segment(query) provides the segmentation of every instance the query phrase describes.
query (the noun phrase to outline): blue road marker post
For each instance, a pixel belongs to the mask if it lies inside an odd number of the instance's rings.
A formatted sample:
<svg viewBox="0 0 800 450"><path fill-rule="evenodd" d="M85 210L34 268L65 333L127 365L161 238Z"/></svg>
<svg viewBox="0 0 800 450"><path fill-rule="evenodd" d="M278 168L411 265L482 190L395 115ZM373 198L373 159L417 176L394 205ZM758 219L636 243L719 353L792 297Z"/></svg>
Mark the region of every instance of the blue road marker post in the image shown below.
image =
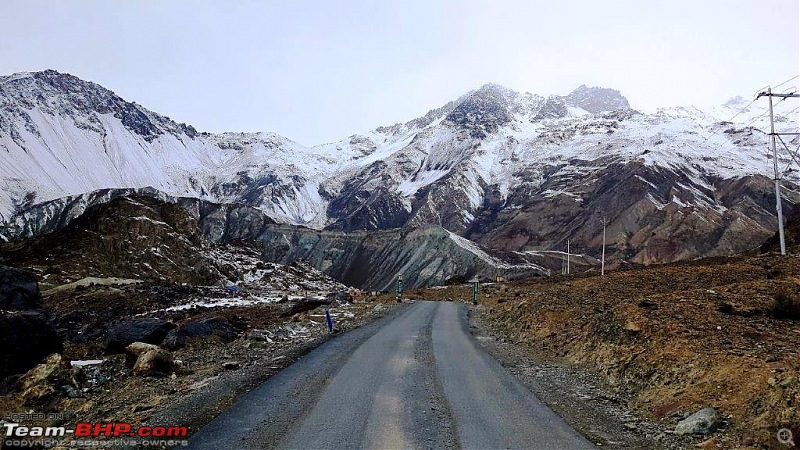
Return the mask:
<svg viewBox="0 0 800 450"><path fill-rule="evenodd" d="M473 304L476 305L478 304L479 296L479 280L476 278L472 280L473 288Z"/></svg>
<svg viewBox="0 0 800 450"><path fill-rule="evenodd" d="M332 317L330 313L329 308L326 308L325 312L327 325L330 333L331 332L332 332L334 328Z"/></svg>

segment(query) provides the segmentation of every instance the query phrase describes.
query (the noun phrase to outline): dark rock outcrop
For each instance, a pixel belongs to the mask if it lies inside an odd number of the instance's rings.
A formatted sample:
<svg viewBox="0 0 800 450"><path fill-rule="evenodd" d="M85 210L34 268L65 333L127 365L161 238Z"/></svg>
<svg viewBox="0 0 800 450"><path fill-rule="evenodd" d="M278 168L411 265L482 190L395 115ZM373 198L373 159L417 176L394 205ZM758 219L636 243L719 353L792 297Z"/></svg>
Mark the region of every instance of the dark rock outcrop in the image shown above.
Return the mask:
<svg viewBox="0 0 800 450"><path fill-rule="evenodd" d="M41 304L40 294L37 280L33 274L27 271L5 266L0 266L0 310L22 310L39 308Z"/></svg>
<svg viewBox="0 0 800 450"><path fill-rule="evenodd" d="M320 306L330 305L332 300L326 299L320 299L306 298L297 302L287 311L282 314L282 316L287 317L293 316L295 314L301 313L315 309Z"/></svg>
<svg viewBox="0 0 800 450"><path fill-rule="evenodd" d="M35 311L1 311L0 316L0 378L14 374L23 373L41 362L43 358L53 353L59 353L63 351L63 345L62 340L55 331L45 315Z"/></svg>
<svg viewBox="0 0 800 450"><path fill-rule="evenodd" d="M472 137L482 138L496 131L499 127L511 121L511 117L507 97L513 96L514 92L500 86L488 84L464 97L448 115L445 120L450 123L468 131Z"/></svg>
<svg viewBox="0 0 800 450"><path fill-rule="evenodd" d="M135 342L140 342L157 345L161 343L170 331L177 327L175 324L160 319L150 318L136 318L117 323L110 327L108 334L108 342L106 348L106 353L122 353L127 346Z"/></svg>
<svg viewBox="0 0 800 450"><path fill-rule="evenodd" d="M437 226L367 232L318 231L296 227L275 225L267 228L260 238L264 243L264 257L271 262L286 263L302 260L308 262L318 269L348 285L368 290L389 290L393 288L397 275L402 274L405 286L409 288L438 285L455 276L461 276L467 279L477 276L483 279L493 279L500 274L508 278L543 274L543 270L520 261L506 261L490 256L477 247Z"/></svg>
<svg viewBox="0 0 800 450"><path fill-rule="evenodd" d="M190 321L183 324L169 332L164 340L161 344L162 347L172 350L178 349L190 344L194 341L205 339L215 339L226 343L232 341L238 337L239 332L227 319L220 317L212 317L204 319Z"/></svg>

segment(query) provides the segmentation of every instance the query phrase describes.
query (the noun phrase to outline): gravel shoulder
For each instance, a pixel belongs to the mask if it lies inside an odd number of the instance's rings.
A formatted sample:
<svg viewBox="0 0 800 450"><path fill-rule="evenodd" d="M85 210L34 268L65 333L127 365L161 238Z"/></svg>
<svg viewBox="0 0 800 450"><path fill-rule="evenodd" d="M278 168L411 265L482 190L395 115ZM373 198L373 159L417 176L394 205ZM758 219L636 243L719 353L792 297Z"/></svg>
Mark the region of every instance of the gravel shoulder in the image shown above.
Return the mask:
<svg viewBox="0 0 800 450"><path fill-rule="evenodd" d="M649 421L638 416L624 405L633 398L631 393L622 392L605 384L599 376L575 367L542 360L533 355L525 349L507 341L494 332L482 318L482 306L470 306L470 331L482 348L497 360L539 399L563 418L573 427L598 447L617 449L679 449L691 447L691 442L673 434L672 430L660 423Z"/></svg>

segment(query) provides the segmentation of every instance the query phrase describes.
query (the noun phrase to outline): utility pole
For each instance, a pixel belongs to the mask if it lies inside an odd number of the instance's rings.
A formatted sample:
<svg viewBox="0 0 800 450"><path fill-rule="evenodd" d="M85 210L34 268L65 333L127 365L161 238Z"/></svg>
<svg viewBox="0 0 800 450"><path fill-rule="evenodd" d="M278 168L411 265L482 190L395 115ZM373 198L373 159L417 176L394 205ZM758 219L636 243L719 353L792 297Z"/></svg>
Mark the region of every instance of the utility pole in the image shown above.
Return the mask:
<svg viewBox="0 0 800 450"><path fill-rule="evenodd" d="M567 245L567 268L566 266L567 275L571 274L570 273L570 241L568 238Z"/></svg>
<svg viewBox="0 0 800 450"><path fill-rule="evenodd" d="M604 215L602 220L603 228L602 246L601 267L601 276L604 276L605 255L606 237L606 219Z"/></svg>
<svg viewBox="0 0 800 450"><path fill-rule="evenodd" d="M797 134L795 133L775 133L774 124L773 97L789 98L792 97L800 97L800 94L792 93L782 94L776 93L772 93L771 88L767 88L766 92L761 92L757 95L756 99L764 96L768 97L769 103L770 125L770 144L773 155L774 177L776 197L776 206L781 255L786 255L786 250L784 229L780 180L778 165L776 142L777 136L781 134Z"/></svg>

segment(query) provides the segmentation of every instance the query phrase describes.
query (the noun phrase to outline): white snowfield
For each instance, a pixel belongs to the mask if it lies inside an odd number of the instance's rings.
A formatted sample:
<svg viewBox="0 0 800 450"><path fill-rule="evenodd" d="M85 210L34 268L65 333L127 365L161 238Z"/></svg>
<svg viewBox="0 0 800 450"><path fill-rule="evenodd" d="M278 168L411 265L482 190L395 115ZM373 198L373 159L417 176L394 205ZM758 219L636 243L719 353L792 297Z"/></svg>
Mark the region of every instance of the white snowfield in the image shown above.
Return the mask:
<svg viewBox="0 0 800 450"><path fill-rule="evenodd" d="M0 77L0 222L7 221L21 207L104 188L154 188L174 196L186 196L221 202L242 202L256 205L278 221L321 228L331 222L327 214L328 202L354 177L369 179L364 189L381 185L399 194L410 212L412 199L421 189L436 183L449 183L462 190L469 202L463 206L463 221L468 223L490 189L507 196L510 188L523 181L534 184L547 168L581 177L572 161L582 160L581 171L615 162L640 161L646 164L683 172L697 185L713 189L708 179L760 174L772 177L766 134L769 125L766 98L751 104L739 98L707 111L691 107L666 108L647 113L631 112L621 118L603 111L593 113L572 104L565 105L566 116L550 118L542 112L563 98L521 94L495 86L486 86L408 123L381 128L332 143L308 147L272 133L200 133L134 104L127 104L139 119L147 118L157 133L139 134L113 108L103 114L89 104L123 100L98 85L53 72L48 76L62 84L48 83L30 73ZM444 118L463 102L481 93L494 96L509 112L509 120L477 139ZM777 104L778 131L797 131L798 121L796 98ZM781 169L792 163L786 151L781 152ZM575 102L592 102L591 92L583 92ZM798 141L785 142L796 149ZM370 169L381 175L370 178ZM724 122L736 115L733 123Z"/></svg>

